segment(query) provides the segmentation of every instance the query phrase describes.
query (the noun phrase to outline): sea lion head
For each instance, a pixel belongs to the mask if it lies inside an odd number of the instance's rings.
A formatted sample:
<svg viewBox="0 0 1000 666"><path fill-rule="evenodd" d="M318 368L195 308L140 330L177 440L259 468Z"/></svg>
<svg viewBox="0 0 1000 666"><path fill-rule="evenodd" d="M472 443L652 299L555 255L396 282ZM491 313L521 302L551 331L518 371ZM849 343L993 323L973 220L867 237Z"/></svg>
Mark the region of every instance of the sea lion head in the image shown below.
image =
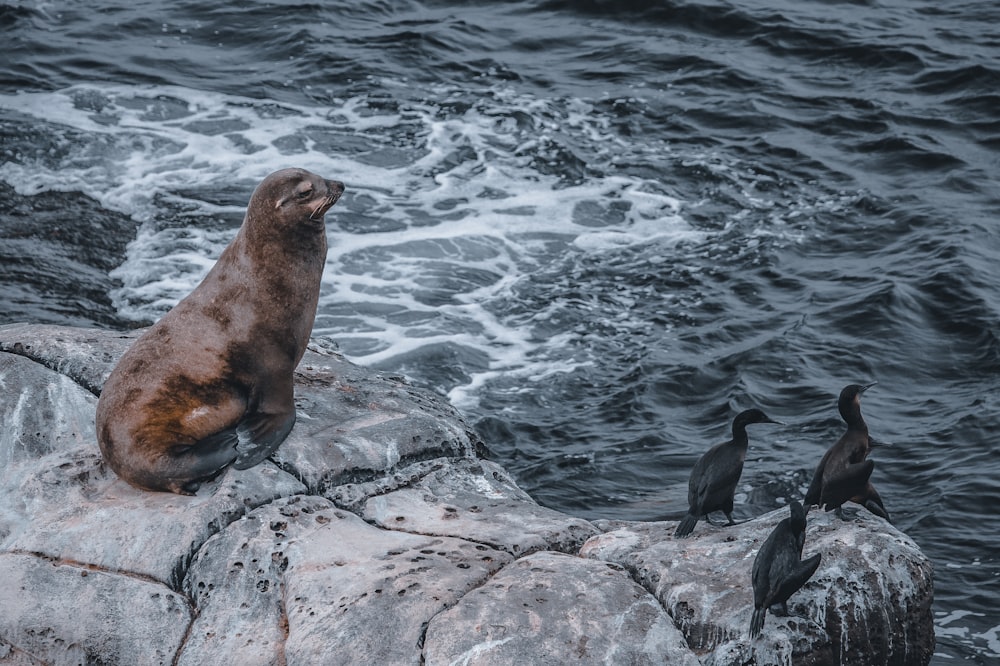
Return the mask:
<svg viewBox="0 0 1000 666"><path fill-rule="evenodd" d="M325 213L338 201L344 190L344 184L338 181L328 180L302 168L287 168L269 174L256 188L251 198L248 211L259 211L270 219L270 224L290 228L323 225Z"/></svg>

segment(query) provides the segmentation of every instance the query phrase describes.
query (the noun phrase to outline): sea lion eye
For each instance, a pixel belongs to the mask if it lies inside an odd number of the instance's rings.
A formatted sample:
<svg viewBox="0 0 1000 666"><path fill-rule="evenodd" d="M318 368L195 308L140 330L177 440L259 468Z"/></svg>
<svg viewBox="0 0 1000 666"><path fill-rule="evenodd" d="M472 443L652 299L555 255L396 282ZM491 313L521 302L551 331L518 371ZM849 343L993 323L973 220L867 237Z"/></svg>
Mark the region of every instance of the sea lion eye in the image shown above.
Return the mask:
<svg viewBox="0 0 1000 666"><path fill-rule="evenodd" d="M303 200L309 197L313 193L313 189L311 186L306 189L298 192L297 197L298 199Z"/></svg>

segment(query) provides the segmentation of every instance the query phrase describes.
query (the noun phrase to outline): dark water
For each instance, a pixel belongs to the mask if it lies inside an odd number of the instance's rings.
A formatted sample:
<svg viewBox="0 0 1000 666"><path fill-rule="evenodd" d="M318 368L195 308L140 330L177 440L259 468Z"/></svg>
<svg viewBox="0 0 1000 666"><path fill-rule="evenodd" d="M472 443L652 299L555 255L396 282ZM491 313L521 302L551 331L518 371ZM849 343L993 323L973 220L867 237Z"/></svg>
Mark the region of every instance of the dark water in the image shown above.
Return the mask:
<svg viewBox="0 0 1000 666"><path fill-rule="evenodd" d="M821 452L841 433L835 396L846 383L879 381L863 400L873 436L892 445L876 450L874 481L895 521L935 562L936 663L996 663L1000 656L1000 339L1000 194L1000 7L991 1L591 2L118 3L106 0L88 3L17 2L0 7L3 71L0 104L0 322L20 320L119 327L149 323L195 285L233 233L254 183L271 170L295 164L347 182L348 192L329 218L331 247L316 328L360 363L401 372L448 395L478 426L494 454L541 503L581 516L650 519L680 516L689 468L707 446L723 439L737 410L757 405L788 426L756 426L738 500L737 515L752 516L802 494Z"/></svg>

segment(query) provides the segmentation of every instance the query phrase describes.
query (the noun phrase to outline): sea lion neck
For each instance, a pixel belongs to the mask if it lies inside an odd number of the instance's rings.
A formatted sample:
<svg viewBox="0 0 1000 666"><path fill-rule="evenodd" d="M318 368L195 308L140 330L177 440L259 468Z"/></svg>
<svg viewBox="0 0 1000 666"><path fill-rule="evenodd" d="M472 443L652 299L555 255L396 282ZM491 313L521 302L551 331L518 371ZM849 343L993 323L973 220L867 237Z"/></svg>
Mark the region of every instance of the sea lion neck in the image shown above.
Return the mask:
<svg viewBox="0 0 1000 666"><path fill-rule="evenodd" d="M249 247L262 254L283 253L309 255L318 251L326 252L326 226L323 218L316 220L305 218L292 224L277 224L265 214L260 216L248 210L242 226L238 234L243 236Z"/></svg>

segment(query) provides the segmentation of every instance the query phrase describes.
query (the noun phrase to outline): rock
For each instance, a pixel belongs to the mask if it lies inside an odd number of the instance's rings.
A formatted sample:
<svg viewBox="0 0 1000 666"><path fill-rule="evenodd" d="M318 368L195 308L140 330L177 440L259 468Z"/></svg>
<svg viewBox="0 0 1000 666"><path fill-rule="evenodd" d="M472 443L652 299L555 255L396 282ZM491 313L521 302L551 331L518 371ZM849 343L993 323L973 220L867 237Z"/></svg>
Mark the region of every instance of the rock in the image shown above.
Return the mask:
<svg viewBox="0 0 1000 666"><path fill-rule="evenodd" d="M320 497L292 497L254 511L208 542L193 563L185 587L201 610L179 663L208 663L272 664L287 658L288 663L356 664L360 660L375 664L418 664L424 628L437 613L455 604L468 591L480 585L512 558L504 553L460 539L428 537L378 529ZM234 616L234 606L242 610Z"/></svg>
<svg viewBox="0 0 1000 666"><path fill-rule="evenodd" d="M426 666L453 664L495 665L572 663L697 666L698 661L685 644L684 638L655 599L617 566L552 552L539 552L518 560L431 621L425 644Z"/></svg>
<svg viewBox="0 0 1000 666"><path fill-rule="evenodd" d="M7 552L0 554L0 609L0 635L19 652L29 655L43 663L169 664L182 643L186 629L191 620L191 609L186 598L157 583L131 575L101 571L87 566L55 561L32 554Z"/></svg>
<svg viewBox="0 0 1000 666"><path fill-rule="evenodd" d="M822 560L816 573L788 602L790 616L784 619L768 612L761 637L753 642L746 637L754 604L750 572L756 551L787 511L784 507L735 528L698 530L690 539L675 539L671 536L676 523L598 523L609 531L588 541L581 550L583 556L617 563L627 568L644 587L652 592L670 614L704 664L926 664L934 648L931 603L933 597L931 564L908 537L883 520L863 510L850 522L841 521L831 513L814 510L809 513L803 557L822 552Z"/></svg>
<svg viewBox="0 0 1000 666"><path fill-rule="evenodd" d="M296 372L295 398L297 411L297 424L272 457L276 464L292 473L317 494L329 494L336 486L369 481L384 476L386 472L412 463L445 456L473 457L478 439L453 408L396 378L390 378L366 371L319 347L311 344Z"/></svg>
<svg viewBox="0 0 1000 666"><path fill-rule="evenodd" d="M730 664L755 659L757 664L927 664L933 647L930 565L906 536L863 511L849 524L812 512L805 553L824 552L820 570L790 601L791 618L768 616L762 637L752 644L745 639L752 603L749 569L757 548L785 510L725 530L703 526L688 540L672 540L673 523L591 523L537 505L500 466L476 457L483 445L458 413L442 400L399 379L356 367L319 342L311 345L296 373L297 424L271 459L247 471L228 470L191 497L138 491L120 480L101 462L93 427L96 396L118 358L138 333L18 324L0 327L0 581L0 664L387 663L625 663Z"/></svg>
<svg viewBox="0 0 1000 666"><path fill-rule="evenodd" d="M544 549L575 553L586 539L598 533L596 528L587 521L569 518L563 514L540 506L518 487L503 469L490 462L478 460L464 460L454 464L440 467L408 487L368 499L361 515L366 519L386 529L397 529L419 533L462 537L500 549L517 556Z"/></svg>
<svg viewBox="0 0 1000 666"><path fill-rule="evenodd" d="M95 441L94 413L97 398L66 376L52 372L24 357L11 354L0 354L0 390L6 394L0 405L0 421L3 425L0 435L0 464L5 469L16 463L33 460L49 453L82 446Z"/></svg>
<svg viewBox="0 0 1000 666"><path fill-rule="evenodd" d="M250 509L285 495L304 492L303 485L268 462L245 471L228 470L215 483L207 484L194 497L140 491L123 482L101 463L95 444L8 467L0 481L0 497L13 499L0 503L0 547L4 551L41 553L61 560L86 563L106 571L123 571L177 587L189 561L204 541Z"/></svg>
<svg viewBox="0 0 1000 666"><path fill-rule="evenodd" d="M21 324L0 325L0 350L28 358L69 378L96 396L111 372L118 359L142 331L118 332L50 325Z"/></svg>

